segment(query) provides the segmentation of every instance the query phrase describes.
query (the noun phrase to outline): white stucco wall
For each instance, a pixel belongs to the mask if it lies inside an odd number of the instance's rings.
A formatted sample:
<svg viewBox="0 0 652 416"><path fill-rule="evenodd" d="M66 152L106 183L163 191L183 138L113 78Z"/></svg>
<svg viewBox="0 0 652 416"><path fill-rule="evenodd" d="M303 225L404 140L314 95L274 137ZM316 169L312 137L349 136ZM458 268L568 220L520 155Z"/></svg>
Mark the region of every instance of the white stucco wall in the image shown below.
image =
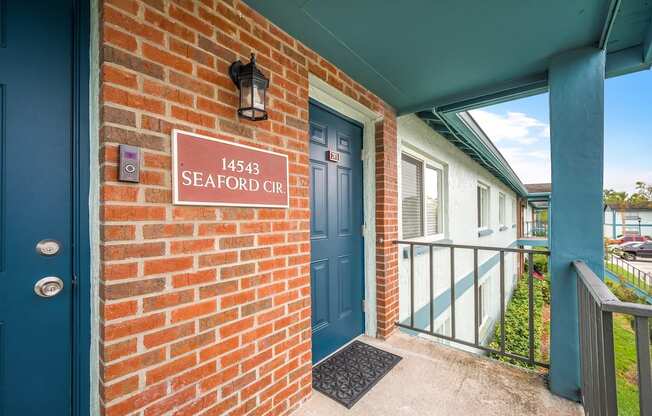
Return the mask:
<svg viewBox="0 0 652 416"><path fill-rule="evenodd" d="M532 206L528 203L526 206L524 217L524 230L526 230L525 224L526 224L533 221L533 210Z"/></svg>
<svg viewBox="0 0 652 416"><path fill-rule="evenodd" d="M620 235L624 234L623 224L626 224L628 230L633 231L639 231L639 221L633 218L635 217L640 218L640 231L641 235L652 237L652 210L629 210L625 211L615 210L615 236L613 227L614 221L614 213L611 208L607 208L604 214L605 218L604 225L604 236L607 238L614 238Z"/></svg>
<svg viewBox="0 0 652 416"><path fill-rule="evenodd" d="M445 242L496 247L509 247L517 240L515 210L511 207L516 203L517 195L496 178L415 116L409 115L398 118L398 134L399 150L407 149L444 166L444 236ZM455 249L456 310L456 336L469 341L474 341L474 300L472 283L473 263L473 250ZM499 316L500 297L498 252L480 251L478 255L478 263L485 273L480 276L480 285L486 282L489 318L482 327L480 339L488 336L493 325ZM433 251L434 265L436 310L435 331L450 317L450 248L438 248ZM429 255L426 251L416 255L414 265L415 311L423 329L429 329L429 301L430 297L429 274ZM400 320L404 322L410 319L410 262L406 246L402 246L399 251L400 297ZM477 223L477 187L479 181L490 188L490 235L479 237ZM505 254L505 275L506 299L511 295L517 266L515 254ZM505 212L507 229L501 231L499 223L499 192L506 196ZM402 236L401 205L399 198L399 236ZM401 192L401 164L399 159L398 169L399 183L399 197ZM460 290L465 282L468 287L464 292ZM433 241L426 237L415 241Z"/></svg>

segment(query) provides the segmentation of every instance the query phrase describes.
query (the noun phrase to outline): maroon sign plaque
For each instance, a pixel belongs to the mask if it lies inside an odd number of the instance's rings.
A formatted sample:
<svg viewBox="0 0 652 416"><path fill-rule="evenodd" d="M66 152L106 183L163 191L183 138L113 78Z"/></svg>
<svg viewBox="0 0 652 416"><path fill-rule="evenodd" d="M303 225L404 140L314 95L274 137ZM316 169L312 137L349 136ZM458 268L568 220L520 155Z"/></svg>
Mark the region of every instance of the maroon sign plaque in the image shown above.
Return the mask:
<svg viewBox="0 0 652 416"><path fill-rule="evenodd" d="M198 205L287 208L289 204L288 181L288 159L286 155L174 129L172 135L173 179L173 194L174 204L183 205Z"/></svg>

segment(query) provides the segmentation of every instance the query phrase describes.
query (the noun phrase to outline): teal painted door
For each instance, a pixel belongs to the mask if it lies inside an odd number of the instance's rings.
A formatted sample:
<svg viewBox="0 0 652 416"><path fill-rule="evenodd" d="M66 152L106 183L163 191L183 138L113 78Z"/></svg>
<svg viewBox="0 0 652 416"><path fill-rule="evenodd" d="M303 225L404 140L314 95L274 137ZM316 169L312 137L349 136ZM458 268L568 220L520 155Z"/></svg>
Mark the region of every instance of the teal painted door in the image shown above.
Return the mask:
<svg viewBox="0 0 652 416"><path fill-rule="evenodd" d="M362 163L361 159L362 135L361 127L316 104L310 104L310 193L311 215L311 274L313 362L317 362L365 331L362 306L363 296L363 252L362 229L363 220L362 189ZM339 161L335 161L327 155L328 150L339 156Z"/></svg>
<svg viewBox="0 0 652 416"><path fill-rule="evenodd" d="M74 10L72 1L56 0L26 1L0 0L0 150L0 313L0 416L71 415L72 257L72 209L71 192L73 46ZM62 292L51 298L39 297L35 292L35 283L48 275L59 277L64 285ZM56 255L45 255L37 253L37 244L46 238L58 241L60 249Z"/></svg>

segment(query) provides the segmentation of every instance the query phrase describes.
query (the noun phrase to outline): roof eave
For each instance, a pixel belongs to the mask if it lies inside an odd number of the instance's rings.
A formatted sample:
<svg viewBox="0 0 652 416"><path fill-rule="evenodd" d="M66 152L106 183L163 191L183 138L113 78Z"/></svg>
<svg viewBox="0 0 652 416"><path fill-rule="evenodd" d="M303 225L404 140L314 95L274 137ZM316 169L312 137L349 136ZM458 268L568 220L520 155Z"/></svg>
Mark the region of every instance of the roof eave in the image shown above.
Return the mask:
<svg viewBox="0 0 652 416"><path fill-rule="evenodd" d="M501 153L494 145L470 114L466 112L454 112L440 113L432 111L418 114L432 129L451 142L475 161L486 169L493 175L520 196L526 197L528 193L523 184Z"/></svg>

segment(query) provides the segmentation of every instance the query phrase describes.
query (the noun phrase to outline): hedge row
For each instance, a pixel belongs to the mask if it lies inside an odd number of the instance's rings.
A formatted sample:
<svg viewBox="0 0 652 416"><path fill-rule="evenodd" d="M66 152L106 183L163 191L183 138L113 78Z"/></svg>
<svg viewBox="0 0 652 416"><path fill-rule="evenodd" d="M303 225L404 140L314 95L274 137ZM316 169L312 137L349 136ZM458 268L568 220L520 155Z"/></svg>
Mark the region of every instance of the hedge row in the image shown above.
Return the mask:
<svg viewBox="0 0 652 416"><path fill-rule="evenodd" d="M529 353L529 339L528 334L529 330L528 313L529 306L528 291L528 277L525 273L518 281L515 289L505 314L505 351L527 357ZM549 281L535 278L533 282L534 290L534 337L535 359L541 359L541 341L543 329L542 315L544 304L549 303ZM520 366L532 368L528 363L495 354L489 354L493 358ZM500 350L501 326L499 322L495 328L494 337L490 345L492 349Z"/></svg>

